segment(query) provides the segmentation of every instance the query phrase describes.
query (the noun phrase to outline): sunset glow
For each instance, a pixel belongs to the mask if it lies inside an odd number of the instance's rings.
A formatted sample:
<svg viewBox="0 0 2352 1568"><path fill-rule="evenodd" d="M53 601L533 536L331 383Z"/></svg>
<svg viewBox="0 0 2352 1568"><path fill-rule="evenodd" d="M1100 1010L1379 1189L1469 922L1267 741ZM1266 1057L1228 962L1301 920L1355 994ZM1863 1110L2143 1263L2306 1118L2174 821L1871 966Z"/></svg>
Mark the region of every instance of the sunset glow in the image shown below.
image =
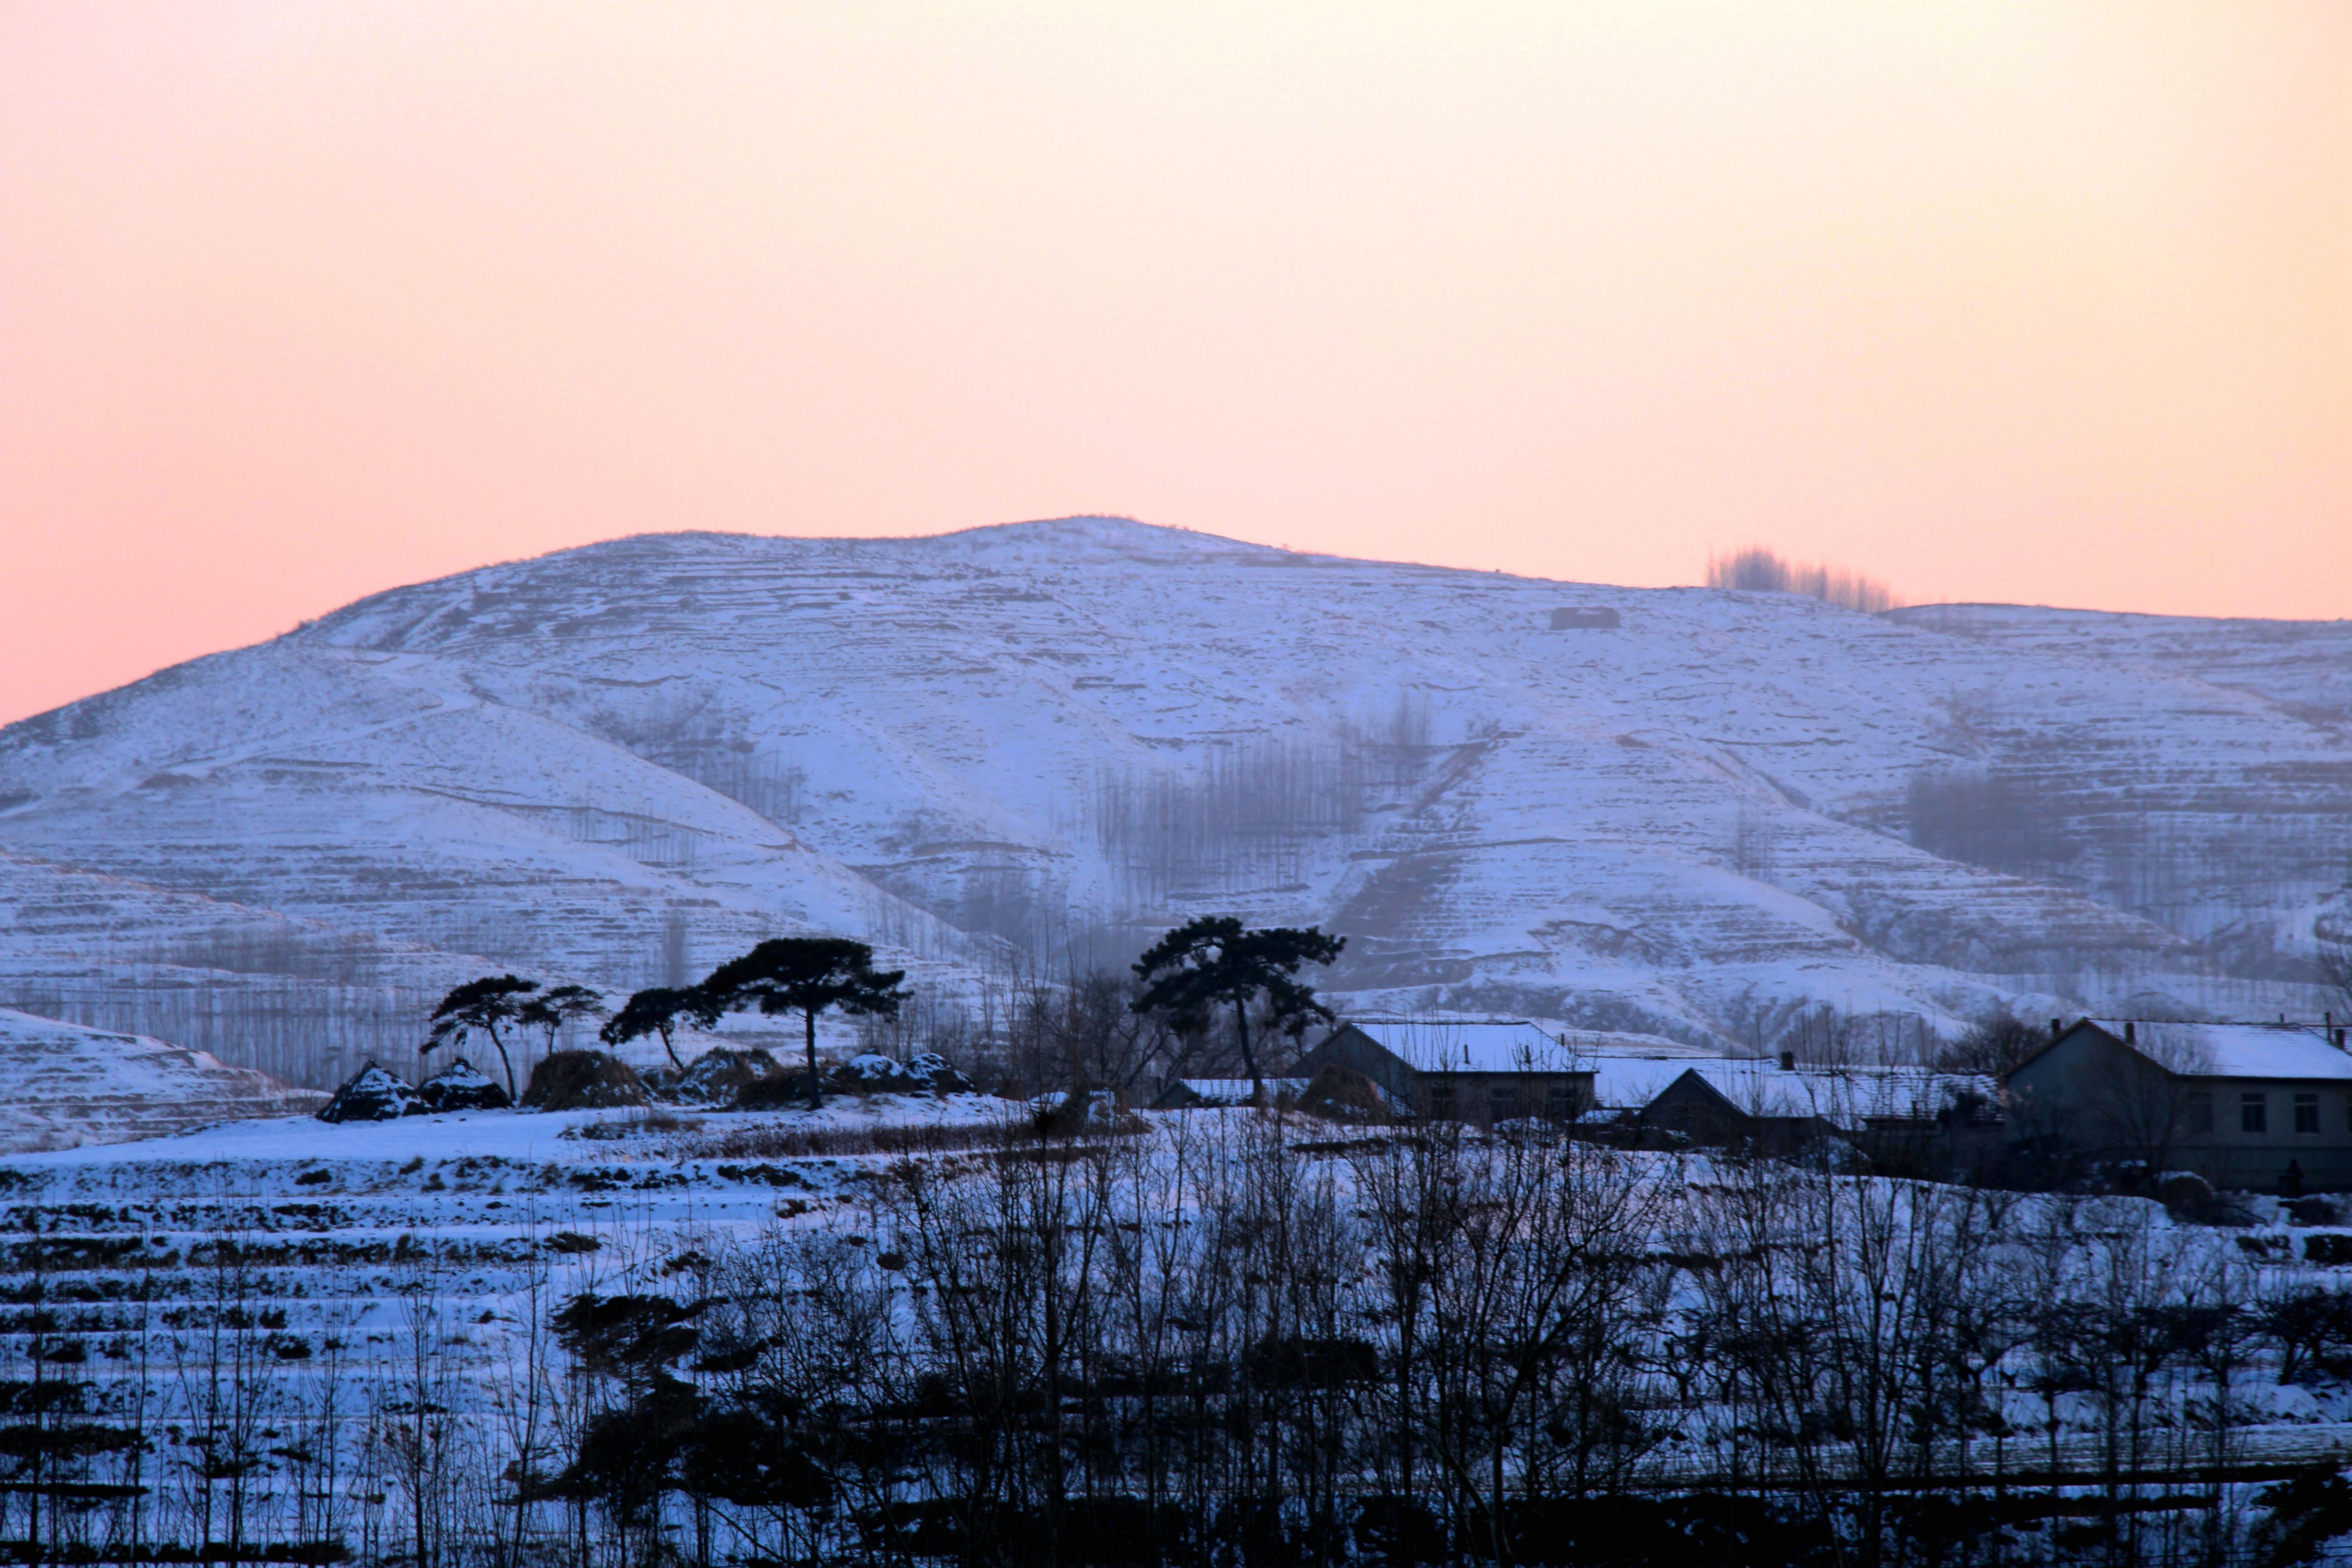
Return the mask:
<svg viewBox="0 0 2352 1568"><path fill-rule="evenodd" d="M1103 511L1305 549L1636 584L1699 582L1709 552L1753 543L1872 574L1906 596L2294 618L2352 616L2352 8L2339 4L1603 5L0 5L0 722L278 630L373 590L630 531L919 534L1022 518Z"/></svg>

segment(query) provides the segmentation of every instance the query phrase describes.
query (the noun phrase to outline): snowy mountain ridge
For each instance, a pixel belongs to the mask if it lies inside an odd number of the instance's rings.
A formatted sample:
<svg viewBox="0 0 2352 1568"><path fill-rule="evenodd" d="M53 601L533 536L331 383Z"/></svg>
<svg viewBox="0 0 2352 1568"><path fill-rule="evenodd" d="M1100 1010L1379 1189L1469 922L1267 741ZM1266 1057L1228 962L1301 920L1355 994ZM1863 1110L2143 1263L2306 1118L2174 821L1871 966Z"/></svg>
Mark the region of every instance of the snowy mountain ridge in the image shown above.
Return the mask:
<svg viewBox="0 0 2352 1568"><path fill-rule="evenodd" d="M1124 965L1152 931L1198 911L1320 923L1350 938L1330 987L1360 1011L1518 1015L1752 1050L1822 1006L1946 1029L2001 998L2054 1010L2251 1016L2319 1008L2306 958L2315 922L2344 921L2352 850L2352 623L2216 622L1989 605L1930 605L1869 617L1791 595L1596 586L1293 552L1111 519L1065 519L919 539L819 540L680 533L624 539L377 595L269 643L205 658L0 731L0 1003L167 1037L286 1073L310 1037L342 1041L341 1061L415 1034L415 998L488 965L618 988L690 976L765 934L821 929L873 939L943 1006L1020 957Z"/></svg>

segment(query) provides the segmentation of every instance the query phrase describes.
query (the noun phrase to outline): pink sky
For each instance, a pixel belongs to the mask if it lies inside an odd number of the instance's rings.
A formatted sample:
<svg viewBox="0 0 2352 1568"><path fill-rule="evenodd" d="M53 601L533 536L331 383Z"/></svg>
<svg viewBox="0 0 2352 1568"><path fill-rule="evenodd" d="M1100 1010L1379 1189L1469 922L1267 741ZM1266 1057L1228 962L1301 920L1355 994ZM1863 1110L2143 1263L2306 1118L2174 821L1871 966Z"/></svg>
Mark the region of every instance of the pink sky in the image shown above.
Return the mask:
<svg viewBox="0 0 2352 1568"><path fill-rule="evenodd" d="M2352 5L2109 4L1482 4L656 5L0 5L0 721L278 630L377 588L629 531L698 527L782 533L908 533L1099 510L1305 548L1637 584L1697 581L1708 552L1754 542L1874 573L1912 599L1999 599L2211 615L2352 616Z"/></svg>

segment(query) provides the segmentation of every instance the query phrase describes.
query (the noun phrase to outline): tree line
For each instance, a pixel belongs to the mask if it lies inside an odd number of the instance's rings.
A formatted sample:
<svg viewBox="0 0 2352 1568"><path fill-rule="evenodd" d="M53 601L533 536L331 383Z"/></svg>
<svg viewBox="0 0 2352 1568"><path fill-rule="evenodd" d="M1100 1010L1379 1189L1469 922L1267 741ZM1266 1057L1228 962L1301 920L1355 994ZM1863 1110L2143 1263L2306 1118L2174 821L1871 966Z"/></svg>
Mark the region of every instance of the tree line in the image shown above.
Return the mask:
<svg viewBox="0 0 2352 1568"><path fill-rule="evenodd" d="M816 1050L817 1019L834 1007L852 1016L894 1016L905 997L902 971L876 971L870 946L845 938L813 937L769 940L719 966L697 985L639 989L603 1024L598 1038L612 1048L648 1037L658 1037L674 1068L685 1070L673 1037L685 1026L709 1030L729 1013L755 1010L769 1016L799 1013L804 1021L807 1087L813 1110L823 1106ZM533 981L509 974L478 978L451 989L433 1011L422 1053L462 1044L478 1033L490 1044L504 1069L509 1100L521 1098L505 1031L536 1026L544 1029L551 1056L560 1029L577 1021L604 1016L604 998L592 989L572 984L543 990Z"/></svg>
<svg viewBox="0 0 2352 1568"><path fill-rule="evenodd" d="M1310 1025L1336 1017L1297 974L1305 964L1329 964L1342 953L1346 940L1314 928L1251 928L1234 916L1198 917L1152 943L1134 963L1131 988L1095 976L1057 987L1039 983L1028 1001L1032 1026L1057 1011L1073 1021L1116 992L1115 1012L1159 1020L1152 1040L1200 1043L1221 1019L1228 1021L1254 1092L1262 1090L1262 1074L1250 1030L1252 1018L1296 1042ZM604 1021L597 1037L608 1048L657 1037L675 1069L685 1071L675 1038L683 1029L711 1030L729 1014L797 1015L803 1021L806 1088L812 1110L824 1104L817 1053L817 1021L832 1009L857 1018L895 1019L909 997L903 970L877 971L870 945L844 937L773 938L719 965L697 984L640 988ZM432 1011L421 1053L462 1046L477 1034L489 1044L503 1068L509 1100L520 1100L508 1032L541 1028L551 1056L560 1031L582 1020L604 1018L604 997L578 984L548 987L511 973L477 978L451 989ZM1132 1079L1140 1061L1122 1060L1120 1077ZM1118 1032L1091 1021L1097 1039ZM1172 1063L1192 1053L1179 1049L1166 1053ZM1129 1046L1146 1037L1129 1030Z"/></svg>

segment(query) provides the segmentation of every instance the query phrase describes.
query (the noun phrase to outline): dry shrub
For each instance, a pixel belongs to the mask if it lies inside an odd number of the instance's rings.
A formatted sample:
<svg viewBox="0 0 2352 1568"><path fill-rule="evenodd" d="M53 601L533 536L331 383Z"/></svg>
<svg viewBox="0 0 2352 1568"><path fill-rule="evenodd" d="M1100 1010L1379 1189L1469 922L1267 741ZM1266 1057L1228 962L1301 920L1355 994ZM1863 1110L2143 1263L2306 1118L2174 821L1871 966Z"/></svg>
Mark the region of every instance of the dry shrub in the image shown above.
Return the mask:
<svg viewBox="0 0 2352 1568"><path fill-rule="evenodd" d="M1066 1142L1074 1137L1131 1136L1149 1131L1146 1123L1127 1114L1115 1125L1091 1127L1079 1135L1061 1130L1032 1115L1013 1115L988 1122L882 1124L866 1127L806 1128L773 1122L732 1127L724 1131L678 1139L665 1151L669 1157L679 1159L749 1160L850 1156L868 1154L916 1155L1032 1148L1042 1143Z"/></svg>
<svg viewBox="0 0 2352 1568"><path fill-rule="evenodd" d="M646 1136L658 1136L699 1132L703 1124L699 1120L681 1117L666 1109L656 1107L640 1115L619 1120L590 1122L575 1128L569 1135L590 1141L616 1142Z"/></svg>
<svg viewBox="0 0 2352 1568"><path fill-rule="evenodd" d="M1025 1121L950 1124L887 1124L871 1127L800 1128L776 1122L734 1127L721 1132L681 1139L667 1152L678 1159L764 1159L846 1156L877 1153L907 1154L940 1153L1007 1146L1034 1139Z"/></svg>

